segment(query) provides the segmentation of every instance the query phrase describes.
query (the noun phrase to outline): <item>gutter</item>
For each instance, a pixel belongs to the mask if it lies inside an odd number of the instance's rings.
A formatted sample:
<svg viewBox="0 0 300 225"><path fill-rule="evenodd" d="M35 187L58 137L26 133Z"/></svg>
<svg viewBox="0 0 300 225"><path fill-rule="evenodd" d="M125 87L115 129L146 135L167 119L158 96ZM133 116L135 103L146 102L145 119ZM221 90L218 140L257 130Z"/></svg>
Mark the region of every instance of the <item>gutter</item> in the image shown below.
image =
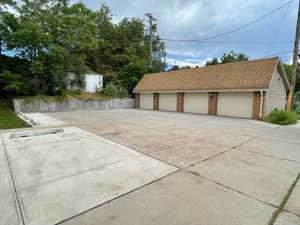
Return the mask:
<svg viewBox="0 0 300 225"><path fill-rule="evenodd" d="M190 93L200 93L217 92L259 92L257 91L262 92L267 91L267 89L225 89L221 90L193 90L189 91L187 90L183 90L165 91L135 91L132 93L175 93L179 92Z"/></svg>
<svg viewBox="0 0 300 225"><path fill-rule="evenodd" d="M261 99L260 103L260 107L259 118L262 119L263 109L264 96L264 92L262 91L260 91L261 96L260 101Z"/></svg>

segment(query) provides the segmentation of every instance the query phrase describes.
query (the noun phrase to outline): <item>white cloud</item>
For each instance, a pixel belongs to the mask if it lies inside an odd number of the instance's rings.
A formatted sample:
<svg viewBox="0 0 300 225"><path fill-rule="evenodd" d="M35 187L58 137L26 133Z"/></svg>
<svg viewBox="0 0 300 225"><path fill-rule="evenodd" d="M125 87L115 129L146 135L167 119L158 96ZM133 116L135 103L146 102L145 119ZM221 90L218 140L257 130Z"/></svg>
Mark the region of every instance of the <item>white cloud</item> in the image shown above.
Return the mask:
<svg viewBox="0 0 300 225"><path fill-rule="evenodd" d="M205 66L206 62L212 59L213 58L207 58L203 60L191 59L192 58L182 59L181 60L170 57L171 58L167 58L167 63L172 66L177 65L180 67L188 66L193 67L199 66L200 67Z"/></svg>

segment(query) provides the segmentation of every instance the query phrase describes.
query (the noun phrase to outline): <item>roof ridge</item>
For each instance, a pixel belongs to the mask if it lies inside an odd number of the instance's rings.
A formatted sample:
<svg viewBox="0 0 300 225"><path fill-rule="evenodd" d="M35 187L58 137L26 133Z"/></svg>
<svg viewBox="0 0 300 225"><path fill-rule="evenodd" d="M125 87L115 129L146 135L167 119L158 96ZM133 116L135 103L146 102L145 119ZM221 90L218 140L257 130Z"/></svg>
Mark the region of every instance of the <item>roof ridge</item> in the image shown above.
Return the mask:
<svg viewBox="0 0 300 225"><path fill-rule="evenodd" d="M226 66L235 64L239 64L252 62L259 61L275 59L279 59L281 57L277 56L274 56L276 57L258 58L260 59L246 60L240 61L227 63L223 63L214 65L206 66L201 67L187 68L176 70L167 71L163 72L149 73L144 75L161 74L162 74L170 72L186 71L189 70L198 70L206 68L210 67L209 68L221 66Z"/></svg>
<svg viewBox="0 0 300 225"><path fill-rule="evenodd" d="M269 60L273 59L277 59L280 57L278 56L274 57L263 58L248 60L238 61L226 63L222 63L214 65L210 65L209 67L216 66L221 66L233 64L239 64L253 62L258 61ZM208 66L204 66L203 67L193 68L190 69L198 69L207 67Z"/></svg>

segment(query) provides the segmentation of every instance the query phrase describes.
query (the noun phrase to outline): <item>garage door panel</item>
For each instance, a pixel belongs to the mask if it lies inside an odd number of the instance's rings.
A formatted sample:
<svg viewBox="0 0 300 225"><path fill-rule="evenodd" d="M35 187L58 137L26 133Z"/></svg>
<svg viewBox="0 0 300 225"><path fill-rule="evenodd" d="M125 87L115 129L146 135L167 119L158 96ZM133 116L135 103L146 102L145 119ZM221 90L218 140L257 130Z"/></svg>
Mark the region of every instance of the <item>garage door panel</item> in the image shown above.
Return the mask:
<svg viewBox="0 0 300 225"><path fill-rule="evenodd" d="M140 97L140 108L143 109L149 109L153 110L153 94L141 94Z"/></svg>
<svg viewBox="0 0 300 225"><path fill-rule="evenodd" d="M237 117L252 118L253 94L254 93L250 92L245 93L241 92L242 93L219 93L218 96L217 110L217 114L223 116L232 116Z"/></svg>
<svg viewBox="0 0 300 225"><path fill-rule="evenodd" d="M208 114L208 93L185 93L184 98L184 112L193 113Z"/></svg>
<svg viewBox="0 0 300 225"><path fill-rule="evenodd" d="M159 98L159 109L165 111L176 111L177 105L177 97L176 93L172 93L168 94L164 93L160 93Z"/></svg>

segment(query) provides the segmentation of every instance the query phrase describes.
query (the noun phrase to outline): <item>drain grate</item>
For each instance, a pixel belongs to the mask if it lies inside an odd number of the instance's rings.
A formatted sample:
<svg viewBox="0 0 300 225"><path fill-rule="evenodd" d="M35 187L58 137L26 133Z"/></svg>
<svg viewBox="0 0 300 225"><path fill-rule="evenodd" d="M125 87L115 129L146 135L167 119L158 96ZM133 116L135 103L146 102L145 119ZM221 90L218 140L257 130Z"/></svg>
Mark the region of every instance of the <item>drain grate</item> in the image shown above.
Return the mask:
<svg viewBox="0 0 300 225"><path fill-rule="evenodd" d="M59 129L40 130L36 131L20 132L16 133L10 135L10 139L21 138L37 136L53 134L62 133L64 132L64 130L63 128L59 128Z"/></svg>

